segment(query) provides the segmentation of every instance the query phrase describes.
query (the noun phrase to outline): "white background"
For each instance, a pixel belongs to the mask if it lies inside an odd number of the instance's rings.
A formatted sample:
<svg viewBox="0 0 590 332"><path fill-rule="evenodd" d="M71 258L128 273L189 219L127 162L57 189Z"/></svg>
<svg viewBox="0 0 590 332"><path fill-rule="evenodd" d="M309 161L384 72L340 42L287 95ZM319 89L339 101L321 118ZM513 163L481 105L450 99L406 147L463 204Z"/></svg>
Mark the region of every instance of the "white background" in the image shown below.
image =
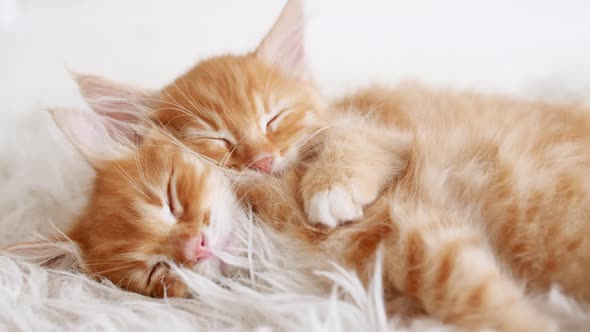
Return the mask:
<svg viewBox="0 0 590 332"><path fill-rule="evenodd" d="M535 94L556 94L553 88L560 87L559 97L573 93L579 97L584 90L590 94L590 3L586 0L545 1L517 0L480 1L460 0L383 0L361 1L307 0L309 60L320 84L327 92L339 92L373 80L394 81L401 77L415 78L435 83L478 89ZM64 70L64 65L75 71L98 74L140 85L160 87L203 57L228 52L238 53L253 49L285 3L279 0L0 0L0 103L15 102L14 97L36 100L41 104L60 104L69 81Z"/></svg>

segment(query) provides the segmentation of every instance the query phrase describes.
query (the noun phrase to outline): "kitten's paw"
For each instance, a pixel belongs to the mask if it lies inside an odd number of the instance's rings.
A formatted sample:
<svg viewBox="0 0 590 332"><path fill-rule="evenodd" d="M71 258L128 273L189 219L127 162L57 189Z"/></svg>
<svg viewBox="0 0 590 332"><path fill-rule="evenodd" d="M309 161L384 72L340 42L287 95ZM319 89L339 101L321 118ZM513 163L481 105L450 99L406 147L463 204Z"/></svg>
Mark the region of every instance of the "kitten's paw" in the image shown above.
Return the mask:
<svg viewBox="0 0 590 332"><path fill-rule="evenodd" d="M164 263L158 263L151 272L148 278L148 283L151 289L149 291L149 295L153 297L163 298L164 297L171 297L186 298L190 296L189 288L175 275L172 272L169 266Z"/></svg>
<svg viewBox="0 0 590 332"><path fill-rule="evenodd" d="M359 220L363 215L363 206L372 200L354 190L354 186L350 186L350 189L340 185L335 185L328 190L316 191L312 194L304 195L304 206L308 219L311 223L320 224L330 227L335 227L345 222Z"/></svg>

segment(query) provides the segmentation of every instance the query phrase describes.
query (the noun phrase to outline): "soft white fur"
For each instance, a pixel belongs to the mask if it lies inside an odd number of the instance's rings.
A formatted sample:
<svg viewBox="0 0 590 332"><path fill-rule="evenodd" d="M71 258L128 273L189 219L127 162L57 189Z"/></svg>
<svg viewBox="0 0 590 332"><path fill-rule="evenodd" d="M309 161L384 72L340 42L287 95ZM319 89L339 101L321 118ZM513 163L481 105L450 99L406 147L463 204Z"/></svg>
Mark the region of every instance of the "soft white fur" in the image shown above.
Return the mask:
<svg viewBox="0 0 590 332"><path fill-rule="evenodd" d="M282 2L269 0L247 1L146 1L0 0L0 246L31 238L67 224L82 205L93 173L52 123L44 108L57 105L84 107L63 66L155 88L167 82L200 57L226 51L245 51L255 46L282 6ZM340 7L341 1L314 1L311 10L309 48L312 67L323 89L337 93L374 79L396 80L399 76L414 75L435 83L522 94L526 97L587 100L590 95L590 47L581 40L590 33L587 2L498 1L484 5L466 1L424 1L420 6L403 1L362 1ZM416 320L408 326L384 317L379 278L365 291L353 274L328 266L315 266L272 235L246 220L241 225L245 243L258 244L247 257L252 269L219 284L185 271L179 271L201 296L191 300L156 300L121 291L107 284L99 284L75 272L74 254L54 271L0 255L0 331L232 331L253 330L324 331L451 331L448 327L431 320ZM586 331L590 325L590 313L555 291L538 298L539 306L566 324L565 331ZM334 291L321 291L332 281Z"/></svg>

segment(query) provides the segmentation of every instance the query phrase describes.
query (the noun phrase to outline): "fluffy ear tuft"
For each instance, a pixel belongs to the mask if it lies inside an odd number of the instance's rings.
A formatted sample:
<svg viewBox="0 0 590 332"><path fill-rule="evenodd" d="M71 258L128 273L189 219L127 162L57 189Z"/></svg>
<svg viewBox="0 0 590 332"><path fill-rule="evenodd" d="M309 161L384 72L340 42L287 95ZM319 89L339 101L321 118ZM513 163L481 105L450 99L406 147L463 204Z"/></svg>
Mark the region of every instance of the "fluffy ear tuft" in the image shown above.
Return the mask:
<svg viewBox="0 0 590 332"><path fill-rule="evenodd" d="M304 17L302 0L288 0L280 15L255 52L256 56L269 64L276 65L286 73L298 78L300 78L306 74L305 61L304 38Z"/></svg>
<svg viewBox="0 0 590 332"><path fill-rule="evenodd" d="M80 261L79 254L77 250L77 247L73 242L57 238L53 239L49 239L24 242L11 245L2 249L1 253L12 258L36 264L50 268L56 268L63 265L68 265L73 262L67 258L71 258Z"/></svg>
<svg viewBox="0 0 590 332"><path fill-rule="evenodd" d="M102 161L117 159L134 147L141 141L143 129L148 126L149 120L157 94L126 86L93 75L80 75L70 71L70 74L74 77L83 96L90 106L92 111L84 111L68 109L54 109L50 111L55 122L91 164L96 168Z"/></svg>
<svg viewBox="0 0 590 332"><path fill-rule="evenodd" d="M93 167L97 168L105 161L118 159L130 153L135 147L139 141L139 126L127 122L115 120L110 117L95 113L91 111L86 111L70 109L53 109L48 111L50 112L55 122L62 131L77 148Z"/></svg>
<svg viewBox="0 0 590 332"><path fill-rule="evenodd" d="M91 75L82 75L71 72L78 85L81 93L93 110L98 114L112 118L119 121L136 123L140 122L149 116L153 109L153 102L155 99L155 93L138 89L120 84L106 79Z"/></svg>

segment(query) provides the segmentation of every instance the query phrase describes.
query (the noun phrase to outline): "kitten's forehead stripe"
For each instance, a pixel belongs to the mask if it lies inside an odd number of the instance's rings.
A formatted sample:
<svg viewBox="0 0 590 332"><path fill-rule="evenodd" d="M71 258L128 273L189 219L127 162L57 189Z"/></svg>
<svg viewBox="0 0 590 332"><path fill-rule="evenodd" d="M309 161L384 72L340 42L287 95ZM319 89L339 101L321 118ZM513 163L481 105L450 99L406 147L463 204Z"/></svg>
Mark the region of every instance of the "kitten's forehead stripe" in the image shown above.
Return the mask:
<svg viewBox="0 0 590 332"><path fill-rule="evenodd" d="M262 96L254 91L252 98L256 115L259 119L258 123L260 131L264 133L266 133L266 127L267 119L266 113L268 112L267 110L267 106Z"/></svg>
<svg viewBox="0 0 590 332"><path fill-rule="evenodd" d="M170 206L166 204L165 204L160 207L160 211L159 212L160 218L164 223L169 225L173 225L177 223L177 220L170 210Z"/></svg>

